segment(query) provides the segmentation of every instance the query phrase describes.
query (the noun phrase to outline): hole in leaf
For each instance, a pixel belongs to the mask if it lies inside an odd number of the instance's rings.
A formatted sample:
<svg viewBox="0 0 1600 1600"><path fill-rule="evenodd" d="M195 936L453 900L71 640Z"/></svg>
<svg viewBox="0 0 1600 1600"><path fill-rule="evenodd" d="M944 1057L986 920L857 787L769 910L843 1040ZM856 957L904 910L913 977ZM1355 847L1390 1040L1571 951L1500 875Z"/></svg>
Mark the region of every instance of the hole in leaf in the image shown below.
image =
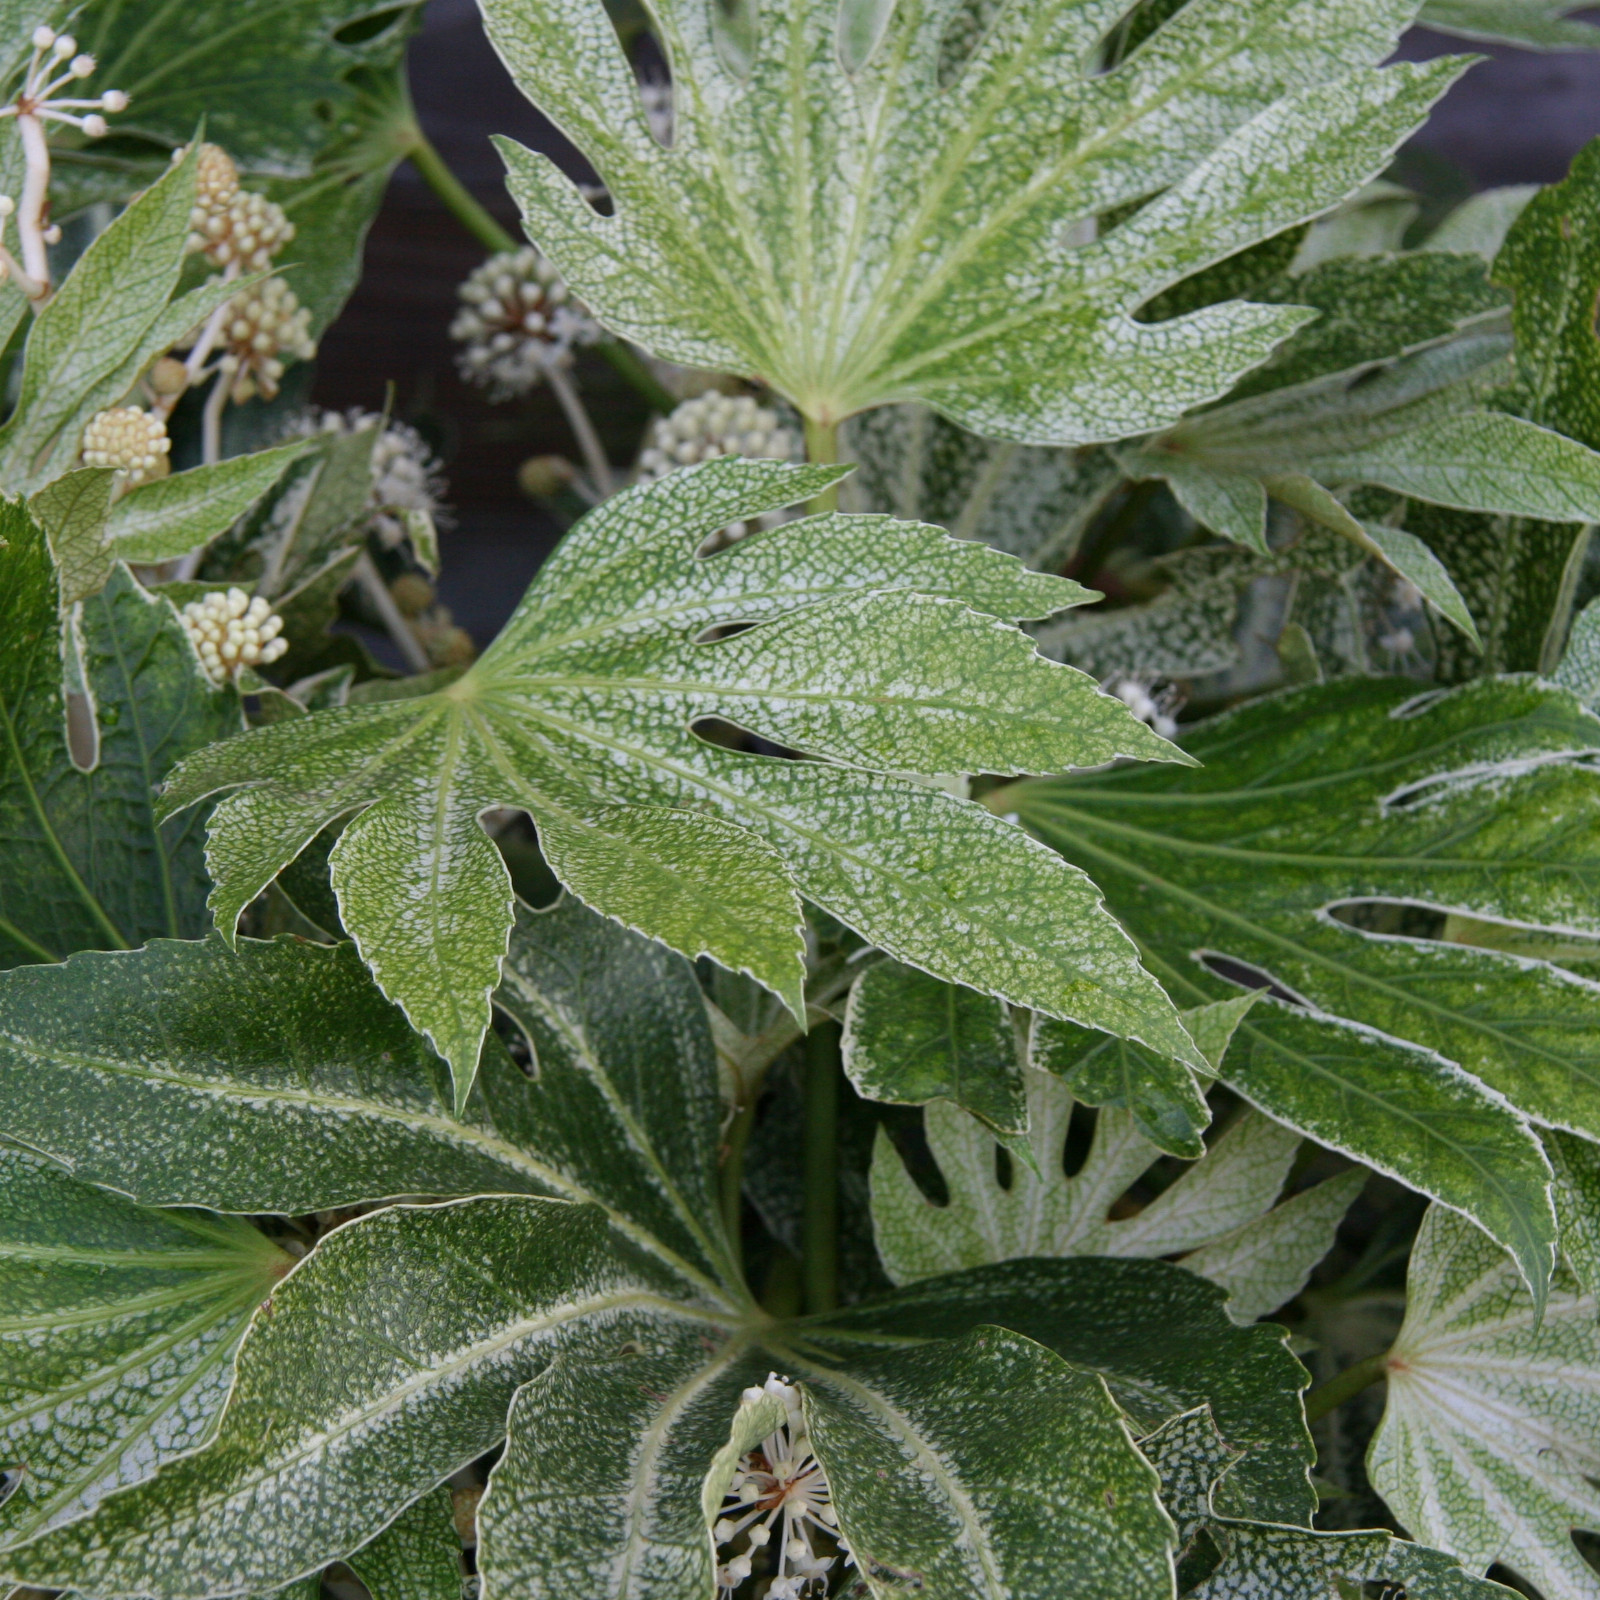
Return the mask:
<svg viewBox="0 0 1600 1600"><path fill-rule="evenodd" d="M746 730L719 717L712 716L698 719L691 724L691 731L707 743L724 749L777 759L794 760L808 760L802 753Z"/></svg>
<svg viewBox="0 0 1600 1600"><path fill-rule="evenodd" d="M1443 939L1448 918L1446 913L1428 906L1378 900L1361 900L1341 903L1327 908L1327 914L1333 920L1362 932L1392 937L1432 940Z"/></svg>
<svg viewBox="0 0 1600 1600"><path fill-rule="evenodd" d="M1063 1151L1062 1166L1065 1177L1073 1178L1083 1169L1092 1146L1098 1116L1093 1109L1081 1103L1075 1103L1070 1118Z"/></svg>
<svg viewBox="0 0 1600 1600"><path fill-rule="evenodd" d="M1217 976L1246 990L1264 990L1274 998L1305 1009L1313 1009L1306 1000L1263 969L1234 957L1211 951L1198 951L1196 955L1201 964Z"/></svg>
<svg viewBox="0 0 1600 1600"><path fill-rule="evenodd" d="M994 1164L996 1181L1003 1190L1009 1192L1013 1186L1014 1176L1014 1168L1012 1156L1004 1146L997 1143L994 1147Z"/></svg>
<svg viewBox="0 0 1600 1600"><path fill-rule="evenodd" d="M334 30L333 39L342 45L353 46L371 42L399 25L413 8L408 5L401 5L355 19Z"/></svg>
<svg viewBox="0 0 1600 1600"><path fill-rule="evenodd" d="M847 73L854 74L867 64L879 46L886 32L895 8L894 0L841 0L838 13L836 39L840 62Z"/></svg>

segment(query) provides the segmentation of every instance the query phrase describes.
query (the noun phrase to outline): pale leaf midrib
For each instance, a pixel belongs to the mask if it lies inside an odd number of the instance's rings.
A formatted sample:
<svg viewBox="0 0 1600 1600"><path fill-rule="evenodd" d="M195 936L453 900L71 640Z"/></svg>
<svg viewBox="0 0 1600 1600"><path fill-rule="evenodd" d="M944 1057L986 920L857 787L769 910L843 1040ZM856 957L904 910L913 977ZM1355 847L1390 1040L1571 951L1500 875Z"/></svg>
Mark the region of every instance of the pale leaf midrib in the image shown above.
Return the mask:
<svg viewBox="0 0 1600 1600"><path fill-rule="evenodd" d="M1331 954L1268 927L1243 912L1229 909L1197 892L1171 882L1133 860L1090 842L1081 832L1074 836L1074 846L1104 859L1129 876L1211 918L1239 929L1247 938L1279 948L1307 965L1324 969L1337 982L1376 993L1400 1006L1428 1014L1442 1023L1484 1036L1513 1055L1531 1056L1600 1088L1600 1060L1591 1065L1558 1053L1531 1038L1513 1034L1490 1019L1450 1009L1405 986L1341 962ZM1069 813L1074 821L1151 842L1159 848L1173 842L1167 837L1101 823L1096 819ZM1315 909L1287 907L1288 915L1315 915ZM1360 930L1350 929L1351 934L1361 938ZM1199 848L1189 853L1209 853ZM1462 946L1468 952L1476 947Z"/></svg>
<svg viewBox="0 0 1600 1600"><path fill-rule="evenodd" d="M659 770L678 782L720 795L733 811L755 812L785 832L799 836L821 852L865 870L867 878L894 883L912 903L926 896L927 886L826 836L819 828L805 826L800 820L777 811L677 759L603 736L599 728L569 722L547 715L541 718L552 728L570 735L576 742L590 744L608 752L624 754L643 768ZM1074 971L1074 983L1102 994L1109 1005L1122 1014L1132 1010L1129 1001L1094 978L1088 968ZM980 916L978 911L968 907L963 915L986 926L998 921L998 943L1016 945L1022 940L998 912L993 919ZM517 774L519 793L514 803L544 803L531 783ZM1059 953L1042 944L1028 946L1035 956L1059 966Z"/></svg>
<svg viewBox="0 0 1600 1600"><path fill-rule="evenodd" d="M260 1086L223 1082L171 1072L157 1072L145 1066L128 1066L83 1052L41 1051L14 1035L0 1031L0 1043L9 1045L22 1057L139 1082L151 1082L196 1095L224 1099L285 1101L345 1121L363 1119L391 1123L482 1155L574 1201L598 1205L616 1227L679 1274L713 1293L715 1299L731 1311L726 1289L672 1251L653 1234L557 1170L540 1162L519 1147L469 1124L426 1112L409 1112L369 1100L318 1093L285 1085ZM396 1199L412 1191L399 1191L363 1197L363 1203Z"/></svg>
<svg viewBox="0 0 1600 1600"><path fill-rule="evenodd" d="M992 1600L1011 1600L1011 1594L984 1524L969 1493L958 1481L955 1473L909 1419L881 1393L837 1369L821 1368L802 1357L816 1379L853 1392L866 1411L878 1414L890 1433L912 1447L915 1460L939 1484L961 1527L965 1530L982 1577L984 1592Z"/></svg>

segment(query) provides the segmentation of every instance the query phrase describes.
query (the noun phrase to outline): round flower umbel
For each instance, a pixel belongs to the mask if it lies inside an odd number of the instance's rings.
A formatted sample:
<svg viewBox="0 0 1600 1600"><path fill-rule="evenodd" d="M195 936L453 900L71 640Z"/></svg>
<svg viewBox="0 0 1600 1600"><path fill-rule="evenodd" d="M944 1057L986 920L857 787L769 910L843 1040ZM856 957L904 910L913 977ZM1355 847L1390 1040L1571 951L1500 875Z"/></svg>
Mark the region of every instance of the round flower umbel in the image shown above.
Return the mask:
<svg viewBox="0 0 1600 1600"><path fill-rule="evenodd" d="M852 1553L839 1531L826 1473L811 1451L797 1388L773 1374L762 1387L745 1390L743 1400L754 1403L767 1395L782 1402L787 1421L739 1460L713 1533L718 1546L741 1546L717 1567L718 1588L728 1596L751 1575L756 1554L777 1540L774 1578L766 1591L766 1600L798 1600L809 1591L819 1594L826 1590L827 1575L838 1557L818 1555L813 1540L819 1536L831 1543L849 1566Z"/></svg>
<svg viewBox="0 0 1600 1600"><path fill-rule="evenodd" d="M425 511L437 524L445 521L444 502L448 487L438 460L420 433L407 423L389 420L376 441L373 450L370 530L383 550L397 549L408 533L400 515L408 511ZM354 408L342 413L331 410L310 413L296 423L294 431L304 437L320 433L349 434L379 422L379 415Z"/></svg>
<svg viewBox="0 0 1600 1600"><path fill-rule="evenodd" d="M179 617L213 683L224 684L242 668L268 664L285 655L289 643L281 637L283 621L260 596L253 599L236 586L225 593L211 593L182 607Z"/></svg>
<svg viewBox="0 0 1600 1600"><path fill-rule="evenodd" d="M473 272L458 289L463 306L451 324L450 335L462 346L457 362L464 380L486 389L494 400L504 400L525 394L544 380L550 370L571 365L573 346L593 343L600 337L600 328L570 292L554 265L532 247L493 255Z"/></svg>
<svg viewBox="0 0 1600 1600"><path fill-rule="evenodd" d="M217 365L233 403L243 403L258 394L269 400L276 396L288 360L308 360L316 354L316 345L309 332L310 311L300 305L292 290L280 279L272 278L244 290L229 303L217 333L216 348L221 352Z"/></svg>
<svg viewBox="0 0 1600 1600"><path fill-rule="evenodd" d="M295 236L295 228L278 205L264 196L241 188L236 165L219 145L202 144L198 153L196 201L190 215L189 253L203 252L208 263L218 268L251 272L264 271L278 251ZM173 159L181 159L185 151L178 150Z"/></svg>
<svg viewBox="0 0 1600 1600"><path fill-rule="evenodd" d="M88 467L115 470L119 487L131 488L166 475L169 468L170 441L163 418L135 406L110 408L94 415L85 428L81 448L83 463Z"/></svg>

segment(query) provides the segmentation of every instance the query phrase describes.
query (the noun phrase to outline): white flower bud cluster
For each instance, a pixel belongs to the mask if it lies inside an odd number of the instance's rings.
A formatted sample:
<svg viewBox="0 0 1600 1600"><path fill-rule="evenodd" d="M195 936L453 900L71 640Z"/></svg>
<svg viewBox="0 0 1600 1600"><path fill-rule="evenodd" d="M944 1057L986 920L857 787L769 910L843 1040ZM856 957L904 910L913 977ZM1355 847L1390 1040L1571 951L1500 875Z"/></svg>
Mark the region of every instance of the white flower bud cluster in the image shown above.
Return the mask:
<svg viewBox="0 0 1600 1600"><path fill-rule="evenodd" d="M718 1546L742 1546L718 1564L717 1579L721 1595L729 1596L752 1575L757 1560L771 1548L773 1575L765 1592L767 1600L799 1600L808 1593L825 1594L829 1573L838 1558L853 1565L851 1549L839 1529L826 1474L811 1450L798 1389L772 1373L763 1386L747 1388L741 1396L747 1405L774 1398L783 1406L785 1422L758 1447L742 1456L725 1495L721 1513L712 1533ZM818 1556L813 1541L819 1536L831 1541L839 1555Z"/></svg>
<svg viewBox="0 0 1600 1600"><path fill-rule="evenodd" d="M1175 688L1156 689L1152 682L1130 675L1118 675L1106 680L1101 687L1108 693L1121 700L1138 719L1148 724L1161 738L1174 739L1179 729L1175 714L1181 704L1181 698Z"/></svg>
<svg viewBox="0 0 1600 1600"><path fill-rule="evenodd" d="M525 394L539 384L552 366L569 366L574 345L594 343L601 333L598 326L571 293L554 265L531 246L489 257L462 284L458 292L463 305L450 326L450 335L462 346L457 362L464 380L486 389L493 399L502 400Z"/></svg>
<svg viewBox="0 0 1600 1600"><path fill-rule="evenodd" d="M310 311L300 305L292 290L280 279L272 278L246 289L230 302L216 342L221 354L218 364L234 403L242 403L259 394L268 400L276 396L287 361L311 359L317 351L309 330Z"/></svg>
<svg viewBox="0 0 1600 1600"><path fill-rule="evenodd" d="M438 523L445 522L444 501L448 488L440 464L421 434L407 423L391 420L375 442L372 459L371 530L381 547L389 551L398 547L406 537L406 529L399 513L423 510ZM345 413L330 410L310 413L295 424L293 431L302 437L320 433L349 434L379 422L378 415L354 407Z"/></svg>
<svg viewBox="0 0 1600 1600"><path fill-rule="evenodd" d="M643 481L656 480L679 468L723 456L791 461L803 458L803 442L797 430L787 425L779 413L746 395L732 396L710 391L679 403L668 417L656 419L638 461L638 477ZM735 542L753 529L775 526L787 519L786 512L773 512L747 522L738 522L719 532L717 543Z"/></svg>
<svg viewBox="0 0 1600 1600"><path fill-rule="evenodd" d="M790 461L801 458L802 442L797 432L786 425L778 413L746 395L732 396L712 392L681 402L667 418L656 419L639 460L639 477L649 480L660 478L677 468L724 456Z"/></svg>
<svg viewBox="0 0 1600 1600"><path fill-rule="evenodd" d="M266 599L250 597L236 586L225 593L211 593L182 607L179 617L212 681L220 686L243 667L270 664L288 651L288 641L281 637L283 618L272 612Z"/></svg>
<svg viewBox="0 0 1600 1600"><path fill-rule="evenodd" d="M202 144L196 160L196 200L190 214L189 254L203 252L209 264L221 269L236 263L242 272L264 271L278 251L295 236L295 228L278 205L264 196L241 188L236 166L225 150L212 144ZM174 153L174 160L183 158L184 149Z"/></svg>
<svg viewBox="0 0 1600 1600"><path fill-rule="evenodd" d="M135 406L110 408L94 415L85 428L81 448L82 459L86 467L114 469L123 487L129 488L166 475L169 468L170 441L163 418Z"/></svg>
<svg viewBox="0 0 1600 1600"><path fill-rule="evenodd" d="M128 94L111 89L93 97L60 98L59 91L92 75L98 66L93 56L77 52L77 42L71 34L57 34L50 26L41 25L32 32L33 53L22 87L14 102L0 111L0 116L32 116L77 126L90 138L104 137L110 130L102 113L119 113L128 109Z"/></svg>

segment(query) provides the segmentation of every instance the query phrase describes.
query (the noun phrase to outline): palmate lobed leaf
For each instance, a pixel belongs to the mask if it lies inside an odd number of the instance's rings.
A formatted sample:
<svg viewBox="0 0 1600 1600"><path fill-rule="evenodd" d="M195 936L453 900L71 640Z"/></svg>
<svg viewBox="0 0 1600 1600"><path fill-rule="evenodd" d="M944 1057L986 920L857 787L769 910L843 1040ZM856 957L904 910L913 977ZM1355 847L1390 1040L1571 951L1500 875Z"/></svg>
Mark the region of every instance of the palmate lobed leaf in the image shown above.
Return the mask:
<svg viewBox="0 0 1600 1600"><path fill-rule="evenodd" d="M1600 725L1569 696L1531 680L1498 679L1418 698L1409 681L1353 680L1264 700L1196 728L1187 744L1206 764L1178 785L1126 773L1021 784L1002 800L1096 877L1157 971L1181 999L1238 992L1205 961L1236 962L1303 1004L1265 1000L1243 1021L1223 1068L1224 1080L1273 1115L1468 1214L1510 1249L1539 1293L1552 1267L1548 1170L1526 1119L1593 1135L1600 1126L1600 1086L1592 1049L1600 989L1557 966L1445 941L1373 937L1330 914L1355 902L1406 902L1529 927L1593 929L1592 820L1600 795L1592 757Z"/></svg>
<svg viewBox="0 0 1600 1600"><path fill-rule="evenodd" d="M1041 8L1004 7L967 51L952 7L934 4L888 7L796 0L781 12L726 24L704 0L673 0L652 10L670 64L674 91L674 143L665 150L648 130L631 70L601 9L527 0L489 0L489 34L525 92L584 151L612 195L615 215L600 216L549 159L502 142L527 229L606 325L665 358L763 377L810 417L829 423L877 405L920 398L977 433L1036 444L1109 440L1167 424L1189 406L1217 396L1306 319L1303 311L1227 302L1149 326L1133 313L1168 285L1325 210L1374 174L1457 73L1460 62L1377 70L1416 8L1403 0L1281 5L1235 0L1184 7L1110 72L1100 71L1106 38L1127 8L1120 0L1066 0ZM1096 239L1096 218L1151 195L1159 197Z"/></svg>
<svg viewBox="0 0 1600 1600"><path fill-rule="evenodd" d="M877 1559L925 1561L953 1600L1052 1600L1063 1546L1095 1574L1095 1594L1166 1593L1170 1533L1121 1411L1145 1430L1202 1403L1253 1466L1238 1478L1244 1507L1293 1520L1309 1517L1308 1443L1297 1397L1306 1376L1276 1333L1230 1325L1217 1290L1161 1262L1075 1261L1003 1264L825 1319L778 1324L681 1256L682 1197L714 1229L718 1073L697 984L683 960L569 901L526 920L502 1000L534 1050L528 1070L481 1074L473 1103L504 1093L498 1126L452 1125L438 1093L425 1111L418 1057L395 1050L406 1031L345 947L166 945L0 976L8 1112L25 1123L35 1088L83 1117L68 1153L83 1174L118 1170L128 1185L170 1197L299 1207L373 1193L375 1161L434 1183L447 1173L449 1132L470 1183L541 1180L596 1205L502 1193L378 1211L327 1235L256 1312L215 1442L0 1560L6 1574L56 1578L106 1596L260 1593L362 1551L464 1460L510 1438L482 1508L479 1568L488 1595L711 1597L713 1559L701 1503L744 1387L780 1370L802 1385L852 1539ZM140 1163L154 1115L171 1130L165 1151ZM373 1134L403 1127L411 1141L381 1158ZM1005 1471L1010 1494L996 1494L994 1463L1024 1436ZM886 1508L910 1494L919 1514L896 1523ZM495 1144L503 1180L482 1162Z"/></svg>
<svg viewBox="0 0 1600 1600"><path fill-rule="evenodd" d="M1600 1593L1600 1579L1572 1543L1572 1529L1593 1529L1600 1520L1600 1499L1592 1482L1600 1468L1595 1425L1600 1413L1600 1310L1563 1272L1541 1315L1503 1255L1459 1218L1435 1206L1424 1220L1408 1267L1406 1320L1386 1360L1388 1388L1383 1421L1369 1449L1368 1466L1372 1480L1396 1515L1416 1536L1451 1552L1473 1571L1500 1561L1550 1600L1591 1600Z"/></svg>
<svg viewBox="0 0 1600 1600"><path fill-rule="evenodd" d="M1069 1179L1062 1168L1075 1097L1053 1074L1030 1067L1025 1074L1027 1127L1024 1165L1014 1159L1007 1182L998 1173L994 1135L945 1104L931 1105L925 1115L926 1139L949 1196L943 1205L929 1200L885 1133L878 1134L870 1175L873 1234L887 1274L901 1285L988 1263L1028 1258L1097 1255L1136 1258L1182 1256L1181 1265L1230 1291L1229 1315L1246 1324L1276 1309L1300 1291L1314 1266L1332 1248L1334 1232L1365 1179L1359 1168L1277 1203L1301 1141L1294 1132L1253 1111L1234 1123L1156 1198L1135 1211L1128 1206L1128 1191L1164 1153L1124 1110L1100 1110L1084 1163ZM1005 1141L1015 1157L1023 1141Z"/></svg>
<svg viewBox="0 0 1600 1600"><path fill-rule="evenodd" d="M585 518L537 578L502 635L469 672L435 694L328 712L255 730L178 767L165 792L167 812L233 787L212 818L208 861L218 886L210 902L225 935L257 892L333 818L351 816L330 859L342 919L383 988L450 1062L460 1104L469 1090L512 915L509 876L477 819L496 805L524 808L548 836L551 865L600 911L757 979L798 1006L796 890L905 961L1037 1008L1136 1036L1177 1056L1194 1051L1164 996L1139 969L1088 881L994 817L893 773L1087 766L1123 756L1184 759L1084 676L1044 661L1003 617L1046 615L1089 592L937 530L878 518L818 517L757 534L708 558L694 553L709 532L824 487L837 472L724 458L619 495ZM741 754L699 739L691 725L715 715L823 760L793 761ZM693 872L702 839L716 845L718 875ZM709 629L761 623L729 638L697 642ZM1056 909L1044 925L1025 909L1043 901Z"/></svg>
<svg viewBox="0 0 1600 1600"><path fill-rule="evenodd" d="M204 1444L228 1391L234 1352L251 1314L293 1260L246 1223L193 1212L157 1212L81 1182L38 1154L0 1143L0 1354L6 1377L0 1408L0 1472L13 1479L0 1503L0 1545L9 1545L88 1510L108 1492L150 1476L160 1464Z"/></svg>

